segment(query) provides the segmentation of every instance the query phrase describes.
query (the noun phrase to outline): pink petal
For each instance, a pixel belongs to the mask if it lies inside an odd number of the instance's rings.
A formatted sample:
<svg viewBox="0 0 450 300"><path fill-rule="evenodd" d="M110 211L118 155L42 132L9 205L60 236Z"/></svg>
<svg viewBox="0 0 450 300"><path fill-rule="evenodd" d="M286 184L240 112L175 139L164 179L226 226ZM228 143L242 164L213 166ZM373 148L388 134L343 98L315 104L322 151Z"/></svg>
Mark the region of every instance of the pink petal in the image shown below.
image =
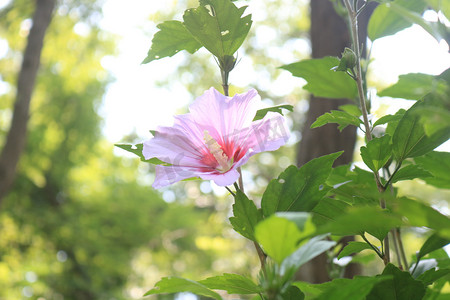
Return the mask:
<svg viewBox="0 0 450 300"><path fill-rule="evenodd" d="M195 172L195 169L177 166L165 166L157 165L155 169L155 180L153 184L153 188L158 189L170 185L174 183L188 178L197 177L197 172Z"/></svg>
<svg viewBox="0 0 450 300"><path fill-rule="evenodd" d="M198 176L204 180L213 180L217 185L222 186L227 186L231 185L238 180L239 176L239 173L235 168L231 169L225 173L220 173L216 172L212 173L201 173L197 174Z"/></svg>

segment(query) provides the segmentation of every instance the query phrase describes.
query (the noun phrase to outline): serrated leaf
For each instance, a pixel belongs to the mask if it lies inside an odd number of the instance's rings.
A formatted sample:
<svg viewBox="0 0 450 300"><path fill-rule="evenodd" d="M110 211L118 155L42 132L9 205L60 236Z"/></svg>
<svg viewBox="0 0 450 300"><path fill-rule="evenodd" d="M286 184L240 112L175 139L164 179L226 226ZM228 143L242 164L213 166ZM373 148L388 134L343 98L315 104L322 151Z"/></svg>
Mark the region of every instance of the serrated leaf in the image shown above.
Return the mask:
<svg viewBox="0 0 450 300"><path fill-rule="evenodd" d="M441 93L445 92L446 86L445 82L437 77L432 75L419 73L412 73L408 74L400 75L398 82L391 86L385 89L378 93L379 97L386 97L399 98L413 100L419 100L425 95L431 92L436 91L441 92Z"/></svg>
<svg viewBox="0 0 450 300"><path fill-rule="evenodd" d="M443 188L450 189L450 152L441 152L433 151L426 154L426 155L414 158L414 161L420 166L430 172L435 177L429 177L424 179L427 184L430 184L439 188Z"/></svg>
<svg viewBox="0 0 450 300"><path fill-rule="evenodd" d="M178 277L163 277L160 281L156 283L155 287L147 292L144 296L159 294L176 293L185 292L189 292L194 294L212 298L218 300L222 300L221 296L215 292L209 289L205 286L195 281Z"/></svg>
<svg viewBox="0 0 450 300"><path fill-rule="evenodd" d="M183 17L185 26L188 30L207 50L220 59L222 59L226 56L232 56L242 44L248 33L252 24L251 15L242 16L247 6L237 8L231 1L215 0L208 0L206 1L201 1L201 5L198 8L186 10Z"/></svg>
<svg viewBox="0 0 450 300"><path fill-rule="evenodd" d="M234 216L229 219L232 225L234 230L241 234L243 236L255 242L254 230L257 223L262 219L261 212L257 208L253 201L248 199L248 197L241 191L237 189L235 196L235 202L233 205L233 212Z"/></svg>
<svg viewBox="0 0 450 300"><path fill-rule="evenodd" d="M359 107L355 105L351 104L346 104L338 107L339 109L352 115L359 118L362 114L362 113Z"/></svg>
<svg viewBox="0 0 450 300"><path fill-rule="evenodd" d="M301 233L295 223L284 218L272 216L257 224L255 231L255 235L257 242L261 245L263 249L273 260L279 264L288 256L296 250L298 242L301 237Z"/></svg>
<svg viewBox="0 0 450 300"><path fill-rule="evenodd" d="M143 144L142 143L140 144L133 145L129 144L115 144L116 147L120 148L136 155L141 159L141 161L149 163L156 165L161 165L170 166L171 164L166 163L156 158L153 158L146 160L142 153L143 148Z"/></svg>
<svg viewBox="0 0 450 300"><path fill-rule="evenodd" d="M450 219L446 216L443 215L431 207L425 204L405 197L396 198L392 206L392 210L396 213L405 217L407 221L406 223L411 226L420 227L424 226L435 230L437 234L444 238L450 238Z"/></svg>
<svg viewBox="0 0 450 300"><path fill-rule="evenodd" d="M360 148L362 158L364 162L372 171L376 172L385 166L391 157L392 153L391 137L389 135L385 135L379 138L375 138L368 142L367 145Z"/></svg>
<svg viewBox="0 0 450 300"><path fill-rule="evenodd" d="M293 106L291 105L280 105L272 107L271 107L258 110L253 120L253 121L257 121L258 120L263 119L268 112L275 112L280 114L283 115L282 109L285 109L289 111L293 112Z"/></svg>
<svg viewBox="0 0 450 300"><path fill-rule="evenodd" d="M369 21L368 28L368 37L373 41L377 39L385 36L392 35L403 29L404 29L412 25L412 23L409 19L405 18L400 14L396 11L392 10L392 1L391 3L381 4L375 9ZM426 7L426 3L421 0L396 0L395 2L399 5L410 11L413 11L419 13L423 12Z"/></svg>
<svg viewBox="0 0 450 300"><path fill-rule="evenodd" d="M317 128L329 123L335 123L339 124L339 125L338 129L341 131L349 125L353 125L357 127L361 124L362 124L362 122L359 118L348 113L344 111L332 110L331 109L330 113L326 113L318 117L316 121L311 125L311 128Z"/></svg>
<svg viewBox="0 0 450 300"><path fill-rule="evenodd" d="M307 163L299 169L295 166L291 166L281 173L277 179L272 179L262 197L261 204L264 216L269 216L280 211L303 211L308 212L324 197L327 191L324 185L327 178L331 172L333 163L343 152L338 152L314 159Z"/></svg>
<svg viewBox="0 0 450 300"><path fill-rule="evenodd" d="M220 276L211 277L198 282L211 289L220 290L224 290L231 294L254 294L262 292L262 288L256 284L250 279L241 275L235 274L230 274L226 273Z"/></svg>
<svg viewBox="0 0 450 300"><path fill-rule="evenodd" d="M185 27L181 21L167 21L157 25L160 30L154 36L152 40L152 44L147 56L142 63L145 64L155 60L167 57L171 57L180 51L185 50L192 54L196 52L202 46Z"/></svg>
<svg viewBox="0 0 450 300"><path fill-rule="evenodd" d="M341 259L343 257L348 256L355 253L358 253L364 250L368 249L372 249L370 245L364 242L358 242L350 241L340 252L338 256L338 259Z"/></svg>
<svg viewBox="0 0 450 300"><path fill-rule="evenodd" d="M339 60L335 57L326 57L318 59L309 59L279 67L292 73L293 76L300 77L306 80L307 84L303 88L309 91L317 97L332 98L342 98L355 99L358 95L355 81L344 72L335 72L331 69L339 64Z"/></svg>
<svg viewBox="0 0 450 300"><path fill-rule="evenodd" d="M394 277L392 279L384 281L375 285L366 299L369 300L389 299L406 300L421 300L425 294L425 287L421 281L415 280L412 277L409 272L405 272L400 270L392 264L388 264L381 275L391 275Z"/></svg>
<svg viewBox="0 0 450 300"><path fill-rule="evenodd" d="M426 154L449 139L450 135L450 128L444 128L430 136L426 135L424 128L420 120L420 115L415 112L415 110L427 106L434 105L438 107L443 104L438 99L434 98L430 93L424 100L416 102L404 115L402 119L399 122L392 138L393 148L393 153L398 161L402 161L409 157L414 157Z"/></svg>
<svg viewBox="0 0 450 300"><path fill-rule="evenodd" d="M416 165L408 165L404 167L403 167L392 176L391 182L393 183L404 180L411 180L417 178L423 179L434 176L429 172Z"/></svg>

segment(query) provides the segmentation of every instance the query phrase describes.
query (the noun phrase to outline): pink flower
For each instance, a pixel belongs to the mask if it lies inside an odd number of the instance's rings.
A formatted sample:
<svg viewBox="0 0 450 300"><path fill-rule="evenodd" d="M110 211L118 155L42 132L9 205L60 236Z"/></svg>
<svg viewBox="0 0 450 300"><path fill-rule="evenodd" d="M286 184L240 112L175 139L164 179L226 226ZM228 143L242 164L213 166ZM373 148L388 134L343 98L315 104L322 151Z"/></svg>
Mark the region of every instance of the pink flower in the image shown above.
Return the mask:
<svg viewBox="0 0 450 300"><path fill-rule="evenodd" d="M210 88L189 107L190 113L176 116L173 127L158 127L153 138L145 142L143 148L143 154L146 159L155 157L171 165L167 166L161 165L156 166L156 176L153 188L160 188L187 178L199 177L205 180L213 180L217 185L224 186L233 184L239 177L238 168L247 162L250 156L263 151L273 151L285 144L289 137L289 133L283 117L279 114L270 112L261 120L252 122L260 105L260 97L254 89L242 94L238 94L232 97L226 97L213 88Z"/></svg>

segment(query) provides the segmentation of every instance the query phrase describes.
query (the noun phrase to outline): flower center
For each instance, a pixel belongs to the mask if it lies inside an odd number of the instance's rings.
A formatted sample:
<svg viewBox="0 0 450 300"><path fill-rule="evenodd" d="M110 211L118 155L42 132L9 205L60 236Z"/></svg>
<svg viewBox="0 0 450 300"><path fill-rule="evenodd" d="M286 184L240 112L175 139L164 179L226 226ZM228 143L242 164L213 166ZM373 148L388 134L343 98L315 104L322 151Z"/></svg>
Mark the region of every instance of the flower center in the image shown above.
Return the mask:
<svg viewBox="0 0 450 300"><path fill-rule="evenodd" d="M232 164L232 160L230 162L228 157L224 152L216 140L210 136L208 131L206 129L204 132L204 140L207 147L209 151L214 157L219 165L216 169L220 172L223 173L227 172L231 168Z"/></svg>

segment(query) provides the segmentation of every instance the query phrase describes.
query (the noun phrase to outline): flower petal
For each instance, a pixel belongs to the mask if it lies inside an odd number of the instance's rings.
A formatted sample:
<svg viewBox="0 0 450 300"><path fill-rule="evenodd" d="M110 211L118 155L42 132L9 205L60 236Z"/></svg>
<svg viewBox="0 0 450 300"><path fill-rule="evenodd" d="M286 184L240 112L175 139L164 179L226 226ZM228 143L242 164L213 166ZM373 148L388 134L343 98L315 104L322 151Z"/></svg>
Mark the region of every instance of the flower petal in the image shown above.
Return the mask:
<svg viewBox="0 0 450 300"><path fill-rule="evenodd" d="M222 186L227 186L231 185L238 180L239 176L239 172L234 168L232 169L231 169L225 173L220 173L216 172L210 173L203 173L197 174L198 176L204 180L213 180L217 185Z"/></svg>
<svg viewBox="0 0 450 300"><path fill-rule="evenodd" d="M198 170L193 168L189 168L177 166L167 166L157 165L155 169L155 180L153 184L153 188L158 189L172 184L181 180L198 176Z"/></svg>

